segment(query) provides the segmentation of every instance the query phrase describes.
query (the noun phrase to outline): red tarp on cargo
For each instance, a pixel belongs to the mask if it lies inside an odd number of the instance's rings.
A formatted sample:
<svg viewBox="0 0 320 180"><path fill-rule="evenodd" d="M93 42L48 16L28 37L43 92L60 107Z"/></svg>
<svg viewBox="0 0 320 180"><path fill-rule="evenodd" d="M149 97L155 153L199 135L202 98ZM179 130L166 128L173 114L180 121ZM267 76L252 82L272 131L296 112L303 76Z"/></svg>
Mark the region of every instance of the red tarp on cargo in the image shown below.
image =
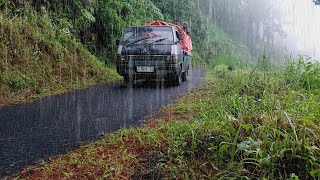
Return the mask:
<svg viewBox="0 0 320 180"><path fill-rule="evenodd" d="M186 52L190 55L191 55L192 51L192 41L190 37L191 36L189 36L184 32L180 26L173 24L158 20L156 21L154 21L146 24L145 26L174 26L182 36L181 44L182 46L182 50Z"/></svg>

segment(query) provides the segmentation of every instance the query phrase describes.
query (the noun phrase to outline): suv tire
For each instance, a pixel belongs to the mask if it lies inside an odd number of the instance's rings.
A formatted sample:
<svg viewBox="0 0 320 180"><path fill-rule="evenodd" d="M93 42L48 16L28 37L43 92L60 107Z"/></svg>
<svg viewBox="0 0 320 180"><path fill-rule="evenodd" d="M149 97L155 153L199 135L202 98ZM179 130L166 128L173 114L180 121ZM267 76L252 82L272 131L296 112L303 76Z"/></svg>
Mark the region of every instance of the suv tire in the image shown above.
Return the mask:
<svg viewBox="0 0 320 180"><path fill-rule="evenodd" d="M179 86L182 82L182 73L178 73L180 74L175 75L174 84L175 86Z"/></svg>
<svg viewBox="0 0 320 180"><path fill-rule="evenodd" d="M183 82L187 81L187 70L183 72L182 75L182 80Z"/></svg>
<svg viewBox="0 0 320 180"><path fill-rule="evenodd" d="M132 88L134 83L134 79L130 78L126 76L124 78L124 83L125 87L130 88Z"/></svg>

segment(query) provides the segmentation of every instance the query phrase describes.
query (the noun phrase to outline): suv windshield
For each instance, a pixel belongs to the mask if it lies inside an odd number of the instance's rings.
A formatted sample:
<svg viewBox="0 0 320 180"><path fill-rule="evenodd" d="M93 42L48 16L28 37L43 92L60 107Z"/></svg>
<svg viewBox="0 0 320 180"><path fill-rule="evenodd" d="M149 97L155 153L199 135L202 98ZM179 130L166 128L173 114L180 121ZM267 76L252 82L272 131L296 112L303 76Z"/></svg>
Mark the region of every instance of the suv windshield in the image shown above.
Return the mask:
<svg viewBox="0 0 320 180"><path fill-rule="evenodd" d="M145 27L131 27L126 30L122 38L121 43L127 45L127 46L141 44L149 44L162 45L173 44L173 33L171 28L163 26L164 27L154 26L147 26Z"/></svg>

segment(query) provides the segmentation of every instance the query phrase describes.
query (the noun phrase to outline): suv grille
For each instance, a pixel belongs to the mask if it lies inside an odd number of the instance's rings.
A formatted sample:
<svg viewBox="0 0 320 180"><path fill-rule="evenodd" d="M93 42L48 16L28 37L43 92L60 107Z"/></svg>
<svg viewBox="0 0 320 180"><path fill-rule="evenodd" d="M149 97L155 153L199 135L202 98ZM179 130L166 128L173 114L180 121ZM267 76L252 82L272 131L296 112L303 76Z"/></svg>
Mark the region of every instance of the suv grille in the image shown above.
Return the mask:
<svg viewBox="0 0 320 180"><path fill-rule="evenodd" d="M135 56L128 56L128 60L129 59L135 62L136 61L161 61L165 60L164 57L165 56L143 56L137 55Z"/></svg>

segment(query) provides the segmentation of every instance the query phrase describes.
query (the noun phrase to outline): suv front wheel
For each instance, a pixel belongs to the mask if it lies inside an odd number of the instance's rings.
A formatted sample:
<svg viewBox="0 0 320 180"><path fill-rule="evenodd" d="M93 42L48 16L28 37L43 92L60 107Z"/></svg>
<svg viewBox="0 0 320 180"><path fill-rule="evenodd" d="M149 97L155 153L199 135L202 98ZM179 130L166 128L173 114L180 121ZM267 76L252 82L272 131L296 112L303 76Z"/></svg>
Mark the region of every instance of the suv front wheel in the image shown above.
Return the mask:
<svg viewBox="0 0 320 180"><path fill-rule="evenodd" d="M184 82L188 80L187 77L187 70L183 72L182 75L182 81Z"/></svg>
<svg viewBox="0 0 320 180"><path fill-rule="evenodd" d="M173 84L176 86L179 86L182 82L182 73L178 73L180 74L176 74L173 80Z"/></svg>
<svg viewBox="0 0 320 180"><path fill-rule="evenodd" d="M124 85L128 88L132 88L134 84L134 80L131 76L131 78L127 76L125 76L124 79Z"/></svg>

